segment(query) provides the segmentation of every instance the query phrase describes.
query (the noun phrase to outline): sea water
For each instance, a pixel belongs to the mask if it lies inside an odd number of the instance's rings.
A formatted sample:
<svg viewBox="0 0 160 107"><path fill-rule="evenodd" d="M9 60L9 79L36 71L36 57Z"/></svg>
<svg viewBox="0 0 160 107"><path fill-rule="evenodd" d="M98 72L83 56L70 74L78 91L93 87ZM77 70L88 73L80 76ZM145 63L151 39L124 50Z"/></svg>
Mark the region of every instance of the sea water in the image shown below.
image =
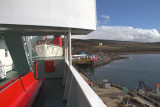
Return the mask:
<svg viewBox="0 0 160 107"><path fill-rule="evenodd" d="M154 90L155 88L155 84L160 83L160 54L134 54L132 55L121 55L125 57L130 57L127 59L117 60L110 63L110 64L99 67L94 68L93 72L91 72L92 77L98 79L102 79L100 78L106 79L110 80L109 81L122 86L124 87L128 87L131 90L137 89L139 86L139 81L144 81L146 87L152 86Z"/></svg>

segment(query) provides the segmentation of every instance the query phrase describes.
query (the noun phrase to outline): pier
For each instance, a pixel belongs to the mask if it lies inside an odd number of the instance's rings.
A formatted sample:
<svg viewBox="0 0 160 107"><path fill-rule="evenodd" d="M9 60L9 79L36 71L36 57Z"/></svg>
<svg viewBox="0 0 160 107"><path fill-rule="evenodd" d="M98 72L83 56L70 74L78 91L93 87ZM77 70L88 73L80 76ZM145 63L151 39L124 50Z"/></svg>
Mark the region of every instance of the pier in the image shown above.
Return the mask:
<svg viewBox="0 0 160 107"><path fill-rule="evenodd" d="M104 88L104 87L99 85L94 82L94 79L91 87L93 88L93 89L99 96L108 107L112 107L123 106L124 100L122 99L127 98L131 101L130 104L127 105L129 106L142 107L147 106L152 107L156 107L155 105L147 100L146 100L142 97L141 97L134 93L130 91L127 92L127 94L123 91L123 87L120 86L115 84L112 84L110 88ZM84 78L87 83L88 79L87 75L84 75L86 74L80 72L80 75Z"/></svg>

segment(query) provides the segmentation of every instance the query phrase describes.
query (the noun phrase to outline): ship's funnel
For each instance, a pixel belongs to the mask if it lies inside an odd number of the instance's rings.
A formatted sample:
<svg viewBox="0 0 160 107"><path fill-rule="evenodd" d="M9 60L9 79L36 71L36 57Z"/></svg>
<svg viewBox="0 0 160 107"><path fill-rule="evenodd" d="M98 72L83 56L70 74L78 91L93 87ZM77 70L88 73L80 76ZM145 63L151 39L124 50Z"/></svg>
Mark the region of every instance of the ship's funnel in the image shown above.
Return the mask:
<svg viewBox="0 0 160 107"><path fill-rule="evenodd" d="M55 45L62 46L62 40L61 36L54 36L54 43Z"/></svg>

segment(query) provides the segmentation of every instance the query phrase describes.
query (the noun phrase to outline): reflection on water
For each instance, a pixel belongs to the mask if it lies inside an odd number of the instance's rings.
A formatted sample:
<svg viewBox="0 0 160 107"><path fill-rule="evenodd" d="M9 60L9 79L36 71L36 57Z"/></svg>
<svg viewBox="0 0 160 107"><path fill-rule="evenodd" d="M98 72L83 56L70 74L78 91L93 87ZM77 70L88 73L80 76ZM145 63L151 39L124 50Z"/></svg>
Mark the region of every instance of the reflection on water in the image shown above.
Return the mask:
<svg viewBox="0 0 160 107"><path fill-rule="evenodd" d="M136 55L124 55L122 56L129 57L131 58L127 59L126 59L114 61L107 65L101 66L103 67L98 67L93 70L91 70L91 74L93 78L100 80L101 78L101 70L102 72L102 77L103 79L107 79L111 82L115 83L133 90L136 87L138 87L138 82L143 80L147 87L148 86L153 86L154 90L155 88L155 84L160 83L160 54L138 54Z"/></svg>

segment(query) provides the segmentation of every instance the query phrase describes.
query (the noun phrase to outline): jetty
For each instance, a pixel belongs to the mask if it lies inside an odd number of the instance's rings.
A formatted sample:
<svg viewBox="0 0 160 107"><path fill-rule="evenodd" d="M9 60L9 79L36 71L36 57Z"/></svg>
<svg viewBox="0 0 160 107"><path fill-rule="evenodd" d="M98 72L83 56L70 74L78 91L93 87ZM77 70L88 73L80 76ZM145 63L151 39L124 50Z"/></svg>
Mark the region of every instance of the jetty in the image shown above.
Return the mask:
<svg viewBox="0 0 160 107"><path fill-rule="evenodd" d="M111 87L107 88L105 88L102 86L93 82L91 86L93 90L97 93L104 103L109 107L123 107L127 106L132 107L142 107L146 106L151 107L156 107L156 106L143 98L134 93L130 91L127 92L127 93L123 91L123 87L120 86L115 84L111 84ZM87 75L84 75L86 74L80 72L80 75L84 78L87 83L88 79ZM127 98L130 103L126 104L125 103L124 99Z"/></svg>

